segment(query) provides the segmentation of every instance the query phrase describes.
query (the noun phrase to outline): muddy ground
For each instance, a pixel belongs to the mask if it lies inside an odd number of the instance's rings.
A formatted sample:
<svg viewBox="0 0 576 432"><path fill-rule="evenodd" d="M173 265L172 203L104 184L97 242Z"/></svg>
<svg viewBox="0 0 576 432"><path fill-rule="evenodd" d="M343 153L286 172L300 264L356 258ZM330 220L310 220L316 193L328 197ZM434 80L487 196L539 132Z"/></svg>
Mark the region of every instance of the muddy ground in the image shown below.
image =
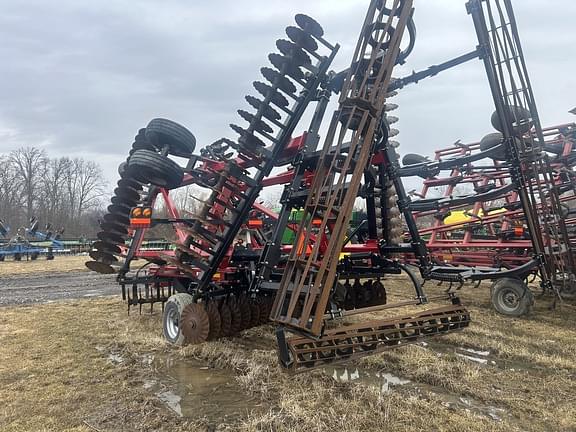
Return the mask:
<svg viewBox="0 0 576 432"><path fill-rule="evenodd" d="M65 299L96 297L118 294L119 287L115 280L113 275L100 275L92 272L78 271L62 272L27 274L16 276L0 276L0 306L35 303L52 302Z"/></svg>
<svg viewBox="0 0 576 432"><path fill-rule="evenodd" d="M61 300L68 299L99 297L118 294L120 290L119 286L115 281L115 275L102 275L89 271L84 264L89 259L87 255L79 256L58 256L53 260L49 261L41 258L33 261L8 261L0 262L0 306L37 303L49 303Z"/></svg>
<svg viewBox="0 0 576 432"><path fill-rule="evenodd" d="M0 307L0 430L5 431L316 431L576 431L576 308L568 303L551 312L548 300L539 300L531 317L519 319L504 318L491 311L486 288L463 288L462 296L472 313L473 325L463 332L401 348L341 366L295 375L286 375L276 366L273 327L269 325L248 330L235 337L174 350L162 341L159 306L152 314L128 314L119 297L83 297L92 290L114 288L107 277L91 279L90 273L28 275L5 282L1 291L5 297L40 299L56 286L66 286L78 299ZM389 296L397 295L407 284L399 279L387 281ZM25 290L34 281L36 288Z"/></svg>

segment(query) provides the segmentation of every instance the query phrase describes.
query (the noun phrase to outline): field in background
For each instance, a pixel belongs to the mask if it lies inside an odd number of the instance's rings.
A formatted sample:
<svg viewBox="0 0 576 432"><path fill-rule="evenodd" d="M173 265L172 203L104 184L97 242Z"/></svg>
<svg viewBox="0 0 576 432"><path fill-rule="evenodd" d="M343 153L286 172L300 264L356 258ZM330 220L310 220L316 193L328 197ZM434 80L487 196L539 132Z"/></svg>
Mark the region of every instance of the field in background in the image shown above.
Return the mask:
<svg viewBox="0 0 576 432"><path fill-rule="evenodd" d="M11 257L0 263L0 277L4 276L23 275L44 272L59 272L82 271L88 271L84 264L89 258L87 255L69 256L57 256L52 260L46 260L43 255L36 260L24 261L13 261Z"/></svg>
<svg viewBox="0 0 576 432"><path fill-rule="evenodd" d="M119 297L0 308L0 431L115 431L119 430L202 431L415 431L571 431L576 430L576 341L575 306L567 305L549 312L547 300L538 301L534 314L528 319L505 319L490 310L487 289L464 288L462 293L471 310L473 323L468 330L424 344L405 347L340 367L296 375L285 375L277 366L272 325L245 331L238 337L177 349L167 347L161 336L159 306L153 314L128 315ZM405 282L397 280L388 283L391 292L398 292Z"/></svg>

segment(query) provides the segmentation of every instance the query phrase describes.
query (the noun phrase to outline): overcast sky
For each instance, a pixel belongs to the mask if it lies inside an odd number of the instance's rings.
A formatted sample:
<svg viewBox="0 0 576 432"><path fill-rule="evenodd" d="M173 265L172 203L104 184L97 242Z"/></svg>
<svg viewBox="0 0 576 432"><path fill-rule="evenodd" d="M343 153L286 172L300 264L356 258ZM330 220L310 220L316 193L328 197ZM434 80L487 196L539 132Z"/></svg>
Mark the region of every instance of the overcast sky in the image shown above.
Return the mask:
<svg viewBox="0 0 576 432"><path fill-rule="evenodd" d="M134 134L153 117L165 117L182 123L196 135L199 147L208 144L222 136L235 137L226 125L237 120L236 109L245 108L244 95L255 93L250 83L259 77L259 68L267 64L267 54L275 50L275 40L283 36L285 26L293 24L294 13L307 13L322 24L327 41L340 43L342 48L333 69L347 67L369 0L307 0L196 1L172 0L156 1L0 0L0 102L0 151L6 152L18 147L30 145L44 148L53 156L80 156L98 161L112 183L116 180L116 167L127 156ZM397 96L401 153L413 152L431 155L434 148L445 146L457 140L473 141L492 131L488 120L493 109L481 62L474 61L407 88ZM543 126L576 120L568 111L576 105L573 80L576 62L573 52L576 45L576 0L516 0L514 4L526 58ZM401 76L470 51L476 44L471 18L465 13L465 0L416 0L415 20L418 31L416 46L406 65L394 75Z"/></svg>

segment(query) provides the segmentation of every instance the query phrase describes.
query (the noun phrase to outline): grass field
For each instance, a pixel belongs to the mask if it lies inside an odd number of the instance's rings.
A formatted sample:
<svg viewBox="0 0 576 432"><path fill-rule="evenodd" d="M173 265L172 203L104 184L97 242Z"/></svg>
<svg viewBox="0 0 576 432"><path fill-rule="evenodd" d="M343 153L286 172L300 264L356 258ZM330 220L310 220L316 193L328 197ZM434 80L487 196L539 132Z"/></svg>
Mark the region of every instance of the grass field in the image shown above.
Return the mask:
<svg viewBox="0 0 576 432"><path fill-rule="evenodd" d="M238 337L177 349L166 346L161 336L159 307L153 315L132 313L129 317L119 298L94 299L29 306L1 308L0 318L0 430L5 431L307 431L541 431L576 431L576 341L575 307L567 304L551 312L546 300L538 301L533 315L524 319L508 319L495 314L489 307L486 289L463 289L463 297L472 311L473 325L463 332L437 339L429 344L413 345L363 359L342 369L287 375L277 368L272 326L265 326L245 331ZM150 383L161 382L167 389L180 384L166 379L158 361L170 368L183 362L183 375L214 375L214 385L199 396L183 418L170 409ZM380 389L382 373L394 374L410 382L384 391ZM197 387L187 383L179 388L193 398ZM234 389L224 386L216 377L228 376ZM333 380L331 375L360 378L343 382ZM202 406L208 402L221 410L208 413ZM228 403L235 406L234 415L225 416ZM397 291L404 282L395 280L390 292ZM247 401L240 415L236 408Z"/></svg>
<svg viewBox="0 0 576 432"><path fill-rule="evenodd" d="M90 258L87 256L56 256L54 260L46 260L45 257L41 257L33 261L17 261L9 260L0 262L0 277L3 276L24 275L43 272L59 272L82 271L89 271L84 264Z"/></svg>

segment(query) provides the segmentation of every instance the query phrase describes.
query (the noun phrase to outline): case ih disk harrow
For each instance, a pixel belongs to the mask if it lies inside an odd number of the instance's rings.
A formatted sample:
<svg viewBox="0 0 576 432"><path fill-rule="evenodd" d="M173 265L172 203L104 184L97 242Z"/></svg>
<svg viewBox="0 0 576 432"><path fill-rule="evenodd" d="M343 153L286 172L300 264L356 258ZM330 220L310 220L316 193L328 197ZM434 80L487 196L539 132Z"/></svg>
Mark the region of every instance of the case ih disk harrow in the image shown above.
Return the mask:
<svg viewBox="0 0 576 432"><path fill-rule="evenodd" d="M237 111L247 125L230 125L238 135L237 140L221 139L194 154L195 139L187 129L166 119L154 119L136 136L130 156L119 168L121 177L87 267L102 273L116 273L128 306L162 303L164 336L174 344L197 343L229 335L271 319L276 325L280 364L288 370L307 369L363 356L467 327L471 318L452 288L452 282L495 280L494 292L519 291L523 307L529 291L521 278L537 270L544 288L558 291L556 281L569 279L571 253L560 216L559 178L542 153L544 140L523 60L510 0L470 0L467 4L480 45L472 52L402 79L391 79L394 66L404 62L414 47L413 0L372 0L349 68L337 74L328 70L339 46L328 42L320 25L305 15L296 15L296 25L286 28L287 40L276 41L279 52L268 55L273 67L261 68L265 82L253 82L260 97L245 97L253 111ZM411 201L401 178L415 174L429 179L444 170L455 170L496 154L502 155L502 179L493 195L507 197L523 210L531 255L511 267L438 264L437 249L429 248L417 229L416 219L429 211L468 205L493 199L488 180L478 180L485 190L474 196L459 199ZM386 101L405 85L477 57L483 60L496 109L494 124L501 134L488 148L445 160L428 161L412 157L412 165L400 166L392 137L399 132L389 126L398 119L389 114L397 105ZM169 192L192 184L210 191L193 217L182 217ZM172 226L176 238L173 251L156 252L140 250L147 229L164 224ZM411 282L405 300L387 303L384 277L405 272ZM279 215L255 202L264 187L284 184ZM331 95L340 95L321 147L319 131ZM451 282L450 288L437 297L425 294L423 279ZM350 218L357 199L365 201L366 220L351 231ZM290 138L306 110L312 114L307 132L296 138ZM397 311L386 318L362 320L365 313ZM165 203L167 218L154 215L161 199ZM148 261L137 272L130 269L135 258ZM342 318L359 314L353 324L342 326ZM170 155L189 159L185 168L177 164ZM292 244L282 244L287 230L294 232ZM405 223L409 242L402 242ZM404 265L404 258L416 266ZM419 310L429 303L433 308Z"/></svg>

